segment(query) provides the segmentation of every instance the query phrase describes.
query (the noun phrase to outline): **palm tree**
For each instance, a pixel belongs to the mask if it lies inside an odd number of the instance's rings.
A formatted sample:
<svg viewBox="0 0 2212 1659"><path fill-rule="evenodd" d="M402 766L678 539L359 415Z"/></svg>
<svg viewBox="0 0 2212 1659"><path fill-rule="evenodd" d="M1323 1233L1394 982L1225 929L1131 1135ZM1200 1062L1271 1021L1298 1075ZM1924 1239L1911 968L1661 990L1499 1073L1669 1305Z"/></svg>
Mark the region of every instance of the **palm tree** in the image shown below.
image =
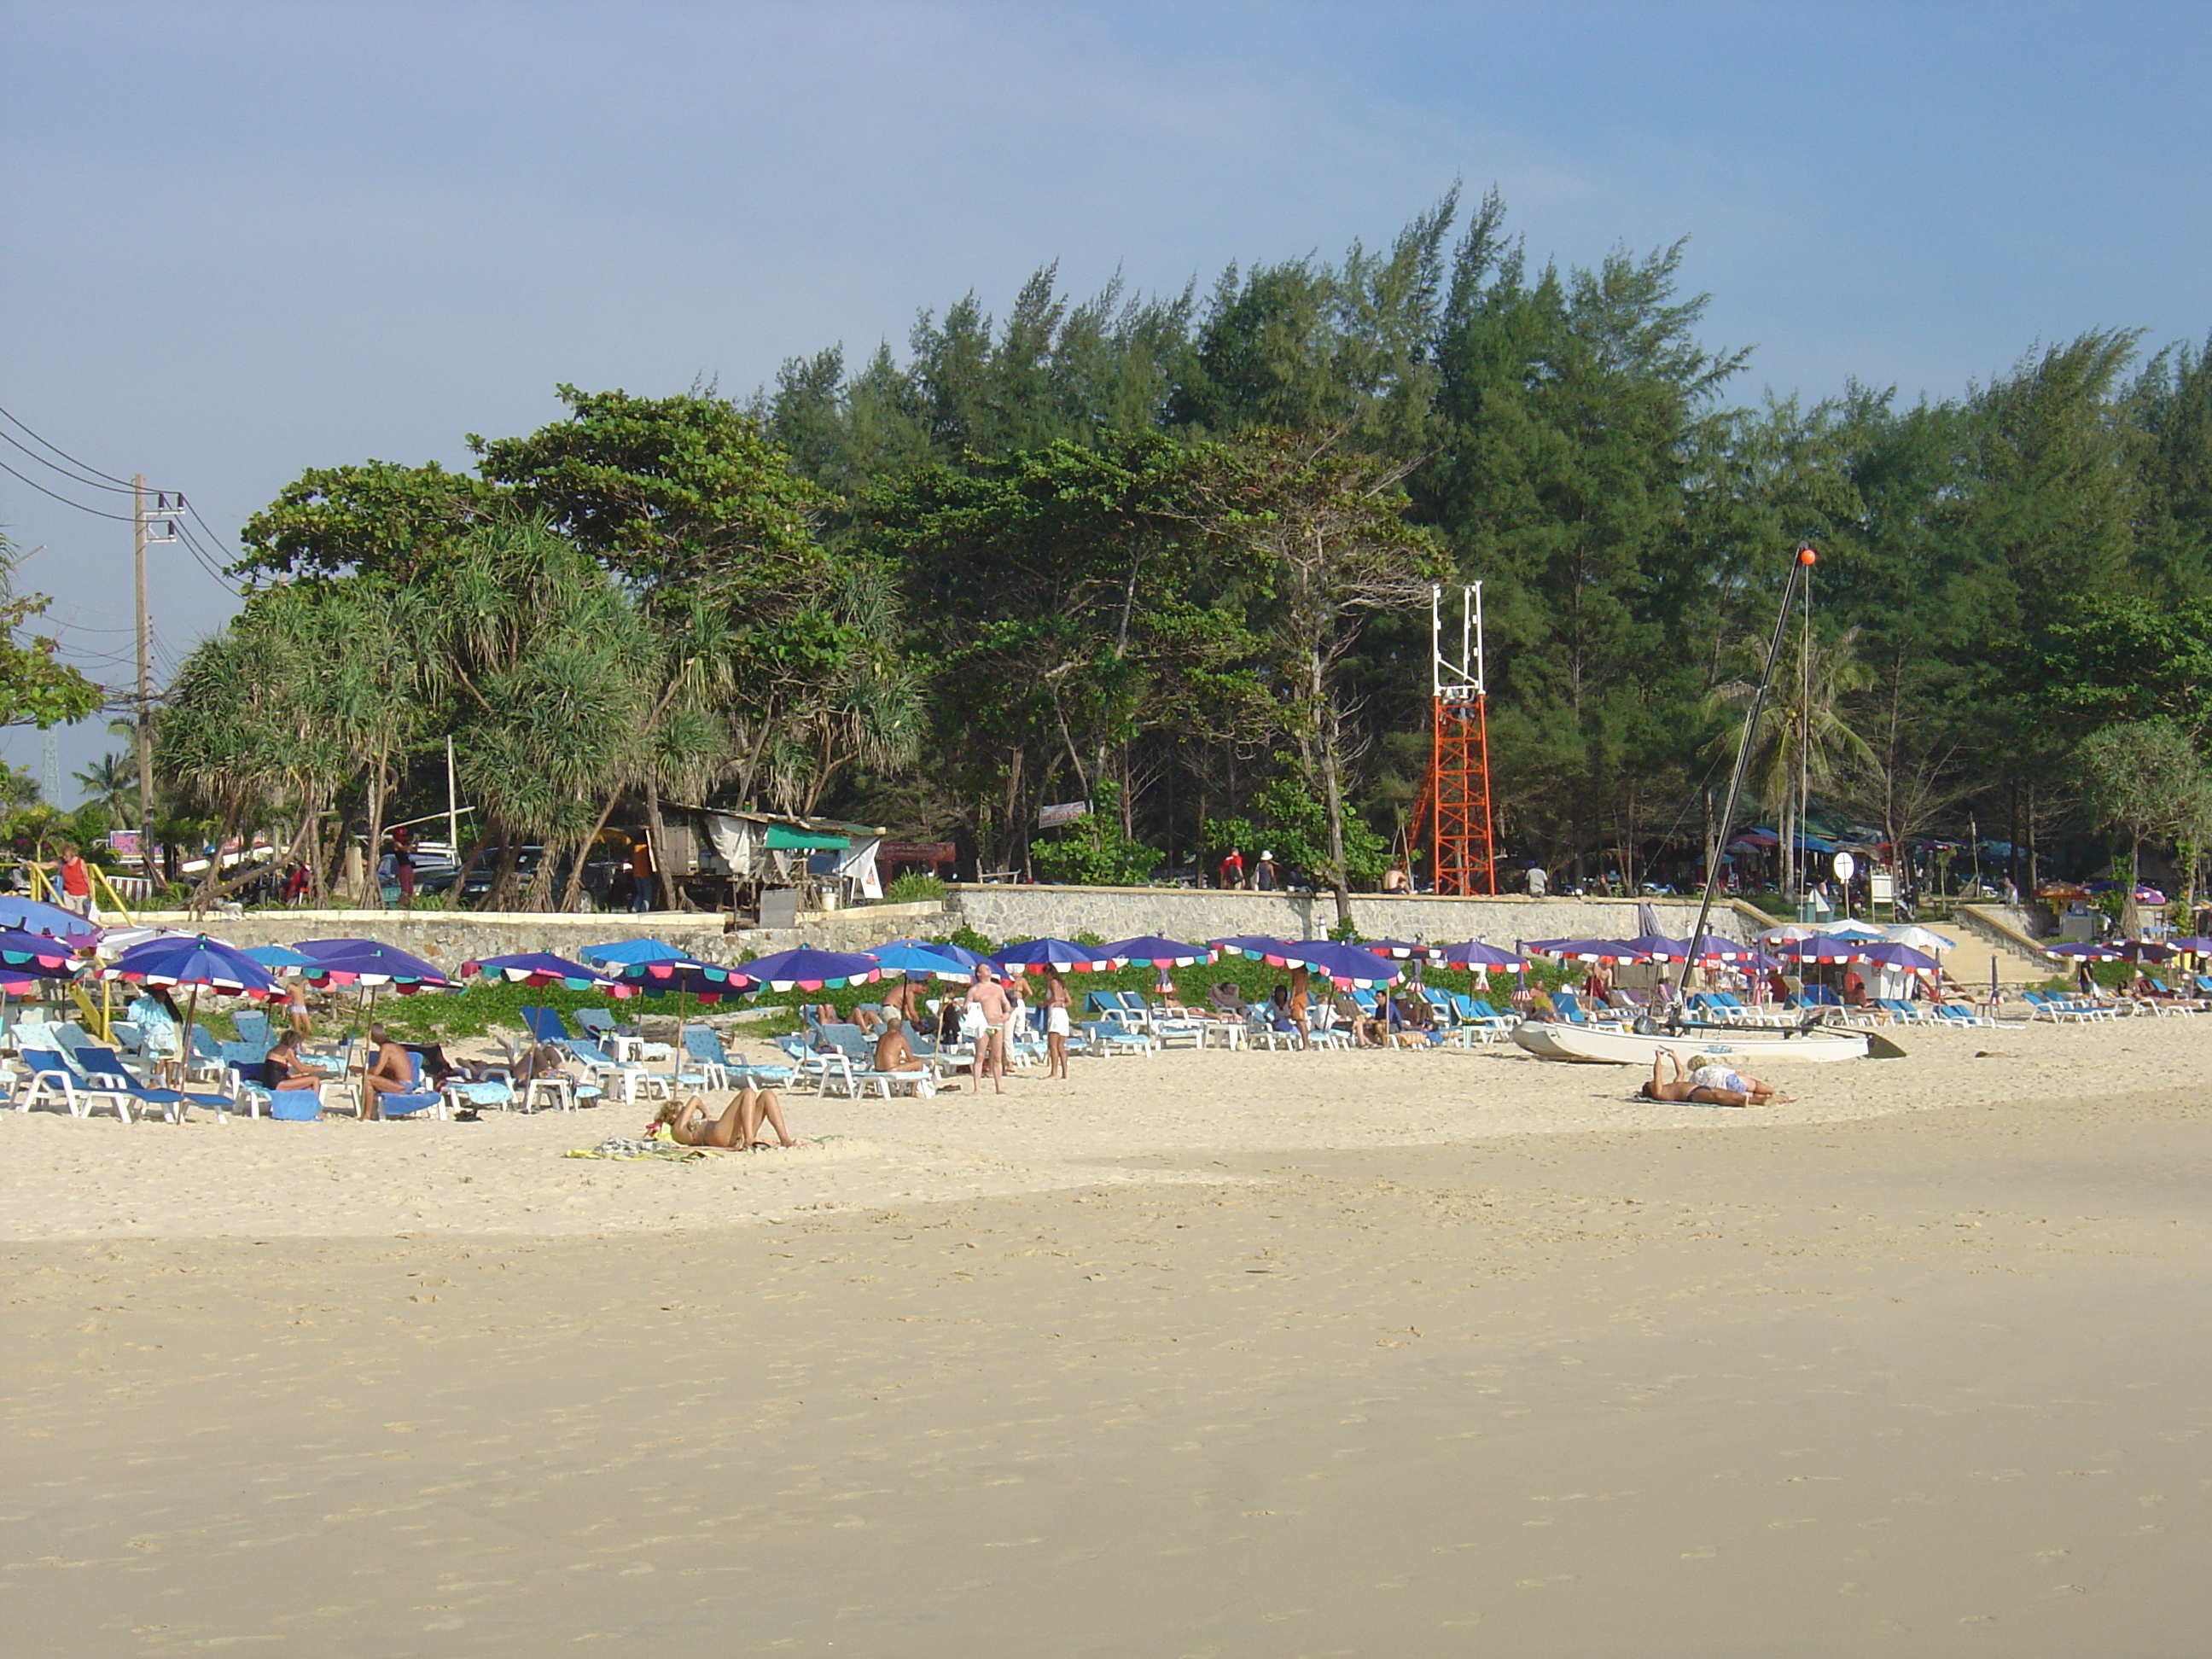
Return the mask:
<svg viewBox="0 0 2212 1659"><path fill-rule="evenodd" d="M1854 626L1827 644L1808 636L1802 642L1796 661L1779 669L1758 714L1746 779L1779 820L1785 890L1795 890L1799 828L1812 791L1831 786L1849 764L1871 763L1874 752L1842 713L1844 699L1872 684L1873 672L1856 655L1859 629ZM1748 709L1756 699L1757 683L1741 679L1716 687L1708 699L1712 708ZM1712 754L1732 757L1743 735L1743 716L1713 742ZM1764 663L1766 641L1751 639L1741 647L1750 663Z"/></svg>
<svg viewBox="0 0 2212 1659"><path fill-rule="evenodd" d="M126 823L136 817L137 768L135 756L127 750L103 756L72 775L85 794L87 803L100 806L112 823Z"/></svg>

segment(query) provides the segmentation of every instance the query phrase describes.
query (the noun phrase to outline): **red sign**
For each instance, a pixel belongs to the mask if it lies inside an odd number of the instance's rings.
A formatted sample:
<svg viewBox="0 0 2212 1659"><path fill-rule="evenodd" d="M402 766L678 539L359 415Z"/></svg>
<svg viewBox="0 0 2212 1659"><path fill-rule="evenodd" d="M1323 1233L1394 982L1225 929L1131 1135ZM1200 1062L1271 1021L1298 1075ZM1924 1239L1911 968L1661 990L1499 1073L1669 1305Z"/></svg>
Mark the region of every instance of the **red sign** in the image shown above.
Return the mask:
<svg viewBox="0 0 2212 1659"><path fill-rule="evenodd" d="M910 863L932 865L955 861L957 856L957 847L950 842L885 842L880 844L876 855L878 864L892 865Z"/></svg>

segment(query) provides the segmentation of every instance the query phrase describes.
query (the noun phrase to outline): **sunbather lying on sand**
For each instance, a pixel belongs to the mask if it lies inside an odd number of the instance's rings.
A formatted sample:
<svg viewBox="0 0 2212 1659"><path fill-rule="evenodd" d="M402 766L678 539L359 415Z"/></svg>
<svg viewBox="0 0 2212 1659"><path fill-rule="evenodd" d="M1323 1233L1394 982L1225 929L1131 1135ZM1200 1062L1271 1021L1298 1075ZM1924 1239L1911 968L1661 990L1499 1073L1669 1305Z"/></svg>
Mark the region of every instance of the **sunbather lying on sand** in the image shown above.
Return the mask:
<svg viewBox="0 0 2212 1659"><path fill-rule="evenodd" d="M741 1090L719 1118L714 1117L702 1097L695 1093L680 1103L672 1102L659 1110L648 1129L666 1126L672 1139L683 1145L716 1147L746 1147L769 1144L757 1139L763 1121L774 1128L781 1146L791 1147L799 1144L787 1133L775 1091L750 1087Z"/></svg>
<svg viewBox="0 0 2212 1659"><path fill-rule="evenodd" d="M1754 1077L1735 1072L1714 1060L1686 1070L1678 1056L1669 1048L1656 1048L1652 1077L1638 1089L1643 1097L1666 1102L1686 1102L1732 1107L1788 1102L1790 1097L1776 1094L1772 1087ZM1674 1076L1662 1079L1662 1070L1670 1066Z"/></svg>

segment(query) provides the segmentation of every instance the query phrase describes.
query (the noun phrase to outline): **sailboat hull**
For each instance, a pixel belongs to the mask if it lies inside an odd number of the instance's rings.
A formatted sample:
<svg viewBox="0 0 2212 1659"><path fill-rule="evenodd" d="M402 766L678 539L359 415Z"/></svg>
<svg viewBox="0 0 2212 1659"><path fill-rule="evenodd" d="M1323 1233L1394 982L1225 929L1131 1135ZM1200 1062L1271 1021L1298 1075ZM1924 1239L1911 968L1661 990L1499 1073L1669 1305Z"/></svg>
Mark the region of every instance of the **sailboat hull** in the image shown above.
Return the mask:
<svg viewBox="0 0 2212 1659"><path fill-rule="evenodd" d="M1686 1066L1715 1059L1753 1071L1773 1060L1819 1062L1863 1059L1869 1054L1866 1034L1824 1026L1808 1031L1774 1029L1714 1030L1644 1035L1624 1030L1605 1030L1556 1022L1523 1021L1512 1033L1515 1044L1540 1059L1566 1062L1650 1066L1657 1049L1670 1049Z"/></svg>

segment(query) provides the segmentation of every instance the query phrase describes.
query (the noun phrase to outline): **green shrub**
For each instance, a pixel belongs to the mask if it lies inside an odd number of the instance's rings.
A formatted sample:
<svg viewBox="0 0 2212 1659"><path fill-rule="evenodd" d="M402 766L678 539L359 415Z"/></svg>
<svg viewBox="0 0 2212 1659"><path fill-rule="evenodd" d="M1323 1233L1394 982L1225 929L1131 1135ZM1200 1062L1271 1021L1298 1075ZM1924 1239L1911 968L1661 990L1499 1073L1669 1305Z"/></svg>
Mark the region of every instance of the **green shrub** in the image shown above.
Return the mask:
<svg viewBox="0 0 2212 1659"><path fill-rule="evenodd" d="M884 902L893 903L938 902L942 901L945 892L945 884L937 877L916 872L909 872L895 878L884 890Z"/></svg>

